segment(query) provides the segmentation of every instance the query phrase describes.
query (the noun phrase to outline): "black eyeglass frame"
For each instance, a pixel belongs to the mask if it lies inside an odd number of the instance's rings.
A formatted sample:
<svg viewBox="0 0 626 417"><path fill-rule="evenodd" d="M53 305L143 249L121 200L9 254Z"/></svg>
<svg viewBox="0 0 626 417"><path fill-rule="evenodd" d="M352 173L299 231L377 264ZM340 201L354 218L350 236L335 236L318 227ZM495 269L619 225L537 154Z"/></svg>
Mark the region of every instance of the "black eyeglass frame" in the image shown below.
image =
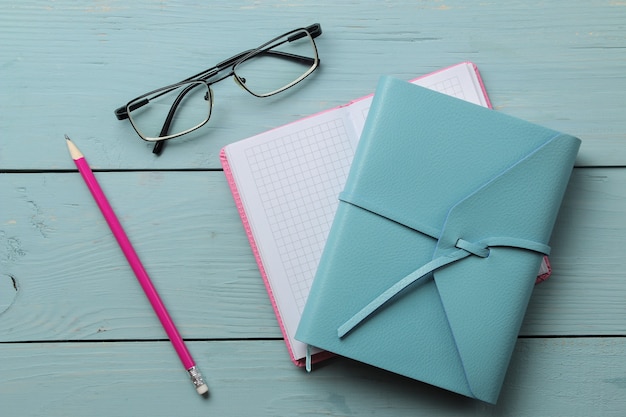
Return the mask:
<svg viewBox="0 0 626 417"><path fill-rule="evenodd" d="M229 58L208 69L174 84L159 88L137 97L114 111L117 120L129 119L133 128L142 140L156 143L152 153L160 154L166 141L189 133L205 125L210 118L213 102L213 93L210 86L229 77L233 76L236 83L245 90L256 97L268 97L286 90L294 86L307 77L319 67L320 61L314 39L322 34L321 24L317 23L304 28L295 29L278 36L256 48L244 51ZM299 61L311 66L308 70L294 81L276 90L263 94L256 93L247 87L245 79L237 75L236 70L238 65L261 54L266 54L285 59ZM151 138L144 136L129 116L129 113L149 103L148 96L154 98L186 85L189 87L183 89L174 101L163 124L159 137ZM177 109L186 94L198 85L205 85L208 90L208 96L204 98L209 102L208 116L203 122L194 127L172 135L167 134ZM283 43L300 39L308 35L311 39L315 56L311 57L303 56L267 49L269 47L276 48L275 42L282 38L286 38ZM210 79L230 68L227 73L214 80Z"/></svg>

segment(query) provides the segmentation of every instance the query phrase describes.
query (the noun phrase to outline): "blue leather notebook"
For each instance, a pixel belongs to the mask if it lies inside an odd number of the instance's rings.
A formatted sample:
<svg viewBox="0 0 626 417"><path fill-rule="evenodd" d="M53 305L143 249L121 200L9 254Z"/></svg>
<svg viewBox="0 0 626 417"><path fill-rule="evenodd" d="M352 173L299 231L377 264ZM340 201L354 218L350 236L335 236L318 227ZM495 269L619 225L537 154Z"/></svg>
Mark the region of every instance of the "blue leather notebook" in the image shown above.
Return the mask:
<svg viewBox="0 0 626 417"><path fill-rule="evenodd" d="M549 254L549 238L579 149L579 139L390 77L381 77L317 271L295 338L305 343L486 402L496 403L543 255Z"/></svg>

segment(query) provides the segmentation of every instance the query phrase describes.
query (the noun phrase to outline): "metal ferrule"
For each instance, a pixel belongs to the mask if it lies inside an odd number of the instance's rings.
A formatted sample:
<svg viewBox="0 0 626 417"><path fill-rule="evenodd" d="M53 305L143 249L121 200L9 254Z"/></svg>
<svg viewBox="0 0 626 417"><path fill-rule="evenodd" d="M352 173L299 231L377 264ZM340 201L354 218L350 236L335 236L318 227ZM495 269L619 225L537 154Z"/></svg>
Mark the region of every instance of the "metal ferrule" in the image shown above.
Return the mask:
<svg viewBox="0 0 626 417"><path fill-rule="evenodd" d="M186 371L189 373L191 380L196 388L201 387L199 386L205 385L205 382L199 370L195 366L190 368Z"/></svg>

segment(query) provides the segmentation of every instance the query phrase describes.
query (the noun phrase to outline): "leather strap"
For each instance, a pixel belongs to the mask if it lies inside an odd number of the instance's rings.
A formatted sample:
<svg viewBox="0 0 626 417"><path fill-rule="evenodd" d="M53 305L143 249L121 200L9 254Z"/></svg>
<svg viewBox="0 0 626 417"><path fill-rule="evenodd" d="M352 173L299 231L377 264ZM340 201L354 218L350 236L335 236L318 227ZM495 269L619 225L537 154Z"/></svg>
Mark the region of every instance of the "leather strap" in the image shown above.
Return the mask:
<svg viewBox="0 0 626 417"><path fill-rule="evenodd" d="M431 276L431 273L444 266L458 261L472 255L484 258L488 257L490 252L489 247L509 247L537 252L548 255L550 251L550 246L541 243L518 238L504 237L494 237L475 242L470 242L459 238L456 244L457 250L449 254L441 256L429 262L403 278L383 292L363 308L337 329L338 337L342 338L377 310L410 285Z"/></svg>

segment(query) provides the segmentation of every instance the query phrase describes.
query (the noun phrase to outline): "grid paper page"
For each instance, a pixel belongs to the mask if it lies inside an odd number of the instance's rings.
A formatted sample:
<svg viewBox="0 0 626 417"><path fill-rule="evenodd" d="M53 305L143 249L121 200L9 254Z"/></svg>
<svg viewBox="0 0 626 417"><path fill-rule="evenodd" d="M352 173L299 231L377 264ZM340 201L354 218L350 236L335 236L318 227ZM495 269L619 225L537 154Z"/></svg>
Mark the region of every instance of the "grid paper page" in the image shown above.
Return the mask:
<svg viewBox="0 0 626 417"><path fill-rule="evenodd" d="M268 220L277 249L290 283L291 290L299 311L302 312L315 270L320 258L338 202L336 197L341 190L347 176L354 151L349 141L341 140L347 136L342 119L334 119L301 131L294 132L263 144L246 149L245 153ZM325 169L320 171L320 164Z"/></svg>
<svg viewBox="0 0 626 417"><path fill-rule="evenodd" d="M463 88L460 81L458 77L455 76L432 84L424 85L428 88L461 99L466 99Z"/></svg>

